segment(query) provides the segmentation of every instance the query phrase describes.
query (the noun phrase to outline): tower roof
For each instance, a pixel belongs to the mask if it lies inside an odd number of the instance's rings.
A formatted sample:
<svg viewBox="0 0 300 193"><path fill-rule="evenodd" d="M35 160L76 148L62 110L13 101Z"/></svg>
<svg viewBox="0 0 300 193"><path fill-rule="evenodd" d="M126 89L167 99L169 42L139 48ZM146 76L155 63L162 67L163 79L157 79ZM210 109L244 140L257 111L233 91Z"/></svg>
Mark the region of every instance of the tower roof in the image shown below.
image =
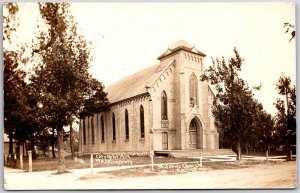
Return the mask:
<svg viewBox="0 0 300 193"><path fill-rule="evenodd" d="M166 53L164 53L157 58L160 60L165 57L180 50L183 50L193 53L203 56L207 56L206 55L198 50L193 46L181 39L177 41L173 46L169 47L168 48L165 52Z"/></svg>
<svg viewBox="0 0 300 193"><path fill-rule="evenodd" d="M192 46L188 43L181 39L177 41L174 45L169 48L172 49L172 50L180 47L193 48L193 46Z"/></svg>

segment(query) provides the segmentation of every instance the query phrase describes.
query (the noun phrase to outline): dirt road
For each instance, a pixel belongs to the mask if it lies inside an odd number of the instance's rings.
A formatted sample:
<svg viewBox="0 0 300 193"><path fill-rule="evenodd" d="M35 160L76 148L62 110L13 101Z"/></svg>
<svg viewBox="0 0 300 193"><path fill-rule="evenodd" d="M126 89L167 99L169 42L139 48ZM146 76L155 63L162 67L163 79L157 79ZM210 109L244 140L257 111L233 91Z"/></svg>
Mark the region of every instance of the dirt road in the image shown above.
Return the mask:
<svg viewBox="0 0 300 193"><path fill-rule="evenodd" d="M104 177L98 178L89 178L89 180L81 180L80 177L89 175L90 171L89 169L82 169L72 170L68 173L60 175L54 175L52 171L26 173L14 172L4 172L5 182L4 186L6 190L50 189L132 189L233 189L247 189L282 188L295 188L297 181L297 173L296 162L281 162L279 163L273 163L253 165L248 168L236 169L213 170L201 171L175 175L162 175L158 176L109 178ZM95 170L95 173L103 169L99 168Z"/></svg>

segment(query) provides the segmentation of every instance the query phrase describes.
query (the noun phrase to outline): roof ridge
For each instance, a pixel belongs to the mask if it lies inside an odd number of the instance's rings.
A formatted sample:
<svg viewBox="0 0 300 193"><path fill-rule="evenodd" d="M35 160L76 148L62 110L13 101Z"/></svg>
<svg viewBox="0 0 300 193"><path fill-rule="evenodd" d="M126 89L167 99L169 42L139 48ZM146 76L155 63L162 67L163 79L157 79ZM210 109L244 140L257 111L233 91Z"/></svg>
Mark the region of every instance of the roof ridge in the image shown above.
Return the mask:
<svg viewBox="0 0 300 193"><path fill-rule="evenodd" d="M194 44L192 47L192 45L181 39L179 39L174 45L170 47L168 45L168 49L162 54L156 59L158 59L160 60L166 57L167 56L171 55L171 54L181 50L185 50L185 51L197 54L205 57L206 55L198 50L195 46Z"/></svg>
<svg viewBox="0 0 300 193"><path fill-rule="evenodd" d="M161 65L160 63L156 63L135 73L125 77L109 85L105 88L105 92L109 93L108 94L108 98L111 103L113 103L139 95L147 92L146 86L148 81L149 82L153 82L151 81L156 78L160 73L155 70Z"/></svg>

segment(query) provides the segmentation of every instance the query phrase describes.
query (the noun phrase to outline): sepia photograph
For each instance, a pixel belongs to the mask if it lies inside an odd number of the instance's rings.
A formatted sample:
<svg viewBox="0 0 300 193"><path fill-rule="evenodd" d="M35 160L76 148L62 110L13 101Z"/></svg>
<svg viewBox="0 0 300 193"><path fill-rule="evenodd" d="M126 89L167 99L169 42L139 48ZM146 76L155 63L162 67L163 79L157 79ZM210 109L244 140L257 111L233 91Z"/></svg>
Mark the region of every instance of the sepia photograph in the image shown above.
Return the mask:
<svg viewBox="0 0 300 193"><path fill-rule="evenodd" d="M296 122L296 4L291 2L96 2L2 2L3 16L3 182L3 190L155 190L290 189L297 189Z"/></svg>

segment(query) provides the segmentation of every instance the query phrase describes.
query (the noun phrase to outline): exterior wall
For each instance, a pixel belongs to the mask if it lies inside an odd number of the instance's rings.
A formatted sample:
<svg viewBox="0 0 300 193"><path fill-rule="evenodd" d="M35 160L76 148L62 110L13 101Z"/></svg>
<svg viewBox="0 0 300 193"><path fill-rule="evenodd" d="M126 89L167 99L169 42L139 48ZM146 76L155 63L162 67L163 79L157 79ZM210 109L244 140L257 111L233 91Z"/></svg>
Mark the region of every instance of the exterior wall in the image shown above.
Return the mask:
<svg viewBox="0 0 300 193"><path fill-rule="evenodd" d="M184 51L180 51L161 61L162 62L169 62L175 59L175 72L173 82L166 82L166 83L174 93L174 103L175 107L173 107L174 111L171 115L170 124L174 124L175 132L169 139L170 147L169 149L190 149L190 144L189 127L192 119L196 118L198 122L197 137L197 148L206 149L218 149L218 133L214 126L214 122L211 111L212 101L212 94L207 82L200 81L200 77L203 72L203 57L199 55ZM198 105L192 106L190 103L190 81L190 76L194 73L197 79ZM161 149L160 145L161 139L157 135L157 145L155 145L155 149ZM158 115L161 113L156 112L155 120L159 119ZM153 108L156 108L155 104Z"/></svg>
<svg viewBox="0 0 300 193"><path fill-rule="evenodd" d="M91 117L87 117L85 120L86 136L87 137L86 144L83 143L83 120L80 120L80 152L85 153L115 152L122 151L138 151L145 152L150 150L150 118L150 107L149 96L146 96L113 105L109 111L94 115L93 121L94 123L94 127L95 143L92 143L92 138ZM140 124L140 106L143 105L144 111L144 119L145 137L141 139ZM129 138L130 139L126 140L125 135L125 108L128 112L129 128ZM112 127L112 116L113 112L115 115L116 140L113 140ZM103 114L104 122L104 129L105 139L103 142L101 139L101 123L100 118Z"/></svg>
<svg viewBox="0 0 300 193"><path fill-rule="evenodd" d="M174 81L175 75L175 71L176 61L169 66L169 67L158 79L156 83L151 90L151 94L153 107L153 145L155 150L162 150L162 133L165 132L168 134L168 149L176 149L176 136L177 126L176 122L177 118L176 107L178 104L176 98L176 93L174 92L175 86ZM165 92L167 96L167 104L168 120L162 120L161 115L161 97L163 92ZM168 63L172 62L172 60L167 60ZM162 65L169 65L166 63L162 63Z"/></svg>
<svg viewBox="0 0 300 193"><path fill-rule="evenodd" d="M213 99L213 94L206 82L201 82L200 77L203 72L203 56L180 50L160 60L161 69L161 73L155 82L152 83L148 91L149 96L137 97L121 102L112 105L109 111L94 116L95 136L95 144L91 143L91 134L92 132L90 123L85 122L87 138L87 143L83 145L83 135L82 130L83 122L81 119L81 142L81 151L86 153L93 152L137 151L148 151L153 148L155 150L163 150L163 133L167 133L168 139L167 150L184 149L191 149L190 136L190 125L193 118L197 123L197 149L218 149L219 145L219 135L214 125L214 120L211 112L211 108ZM194 106L190 104L189 80L193 72L197 79L197 83L198 105ZM166 92L168 108L168 120L162 120L161 115L161 100L162 92ZM145 132L145 138L141 140L140 133L140 105L144 106ZM125 109L128 109L129 119L129 140L125 140ZM100 116L104 115L105 141L101 142ZM112 114L115 113L116 123L116 140L112 141ZM91 122L90 118L85 119Z"/></svg>

